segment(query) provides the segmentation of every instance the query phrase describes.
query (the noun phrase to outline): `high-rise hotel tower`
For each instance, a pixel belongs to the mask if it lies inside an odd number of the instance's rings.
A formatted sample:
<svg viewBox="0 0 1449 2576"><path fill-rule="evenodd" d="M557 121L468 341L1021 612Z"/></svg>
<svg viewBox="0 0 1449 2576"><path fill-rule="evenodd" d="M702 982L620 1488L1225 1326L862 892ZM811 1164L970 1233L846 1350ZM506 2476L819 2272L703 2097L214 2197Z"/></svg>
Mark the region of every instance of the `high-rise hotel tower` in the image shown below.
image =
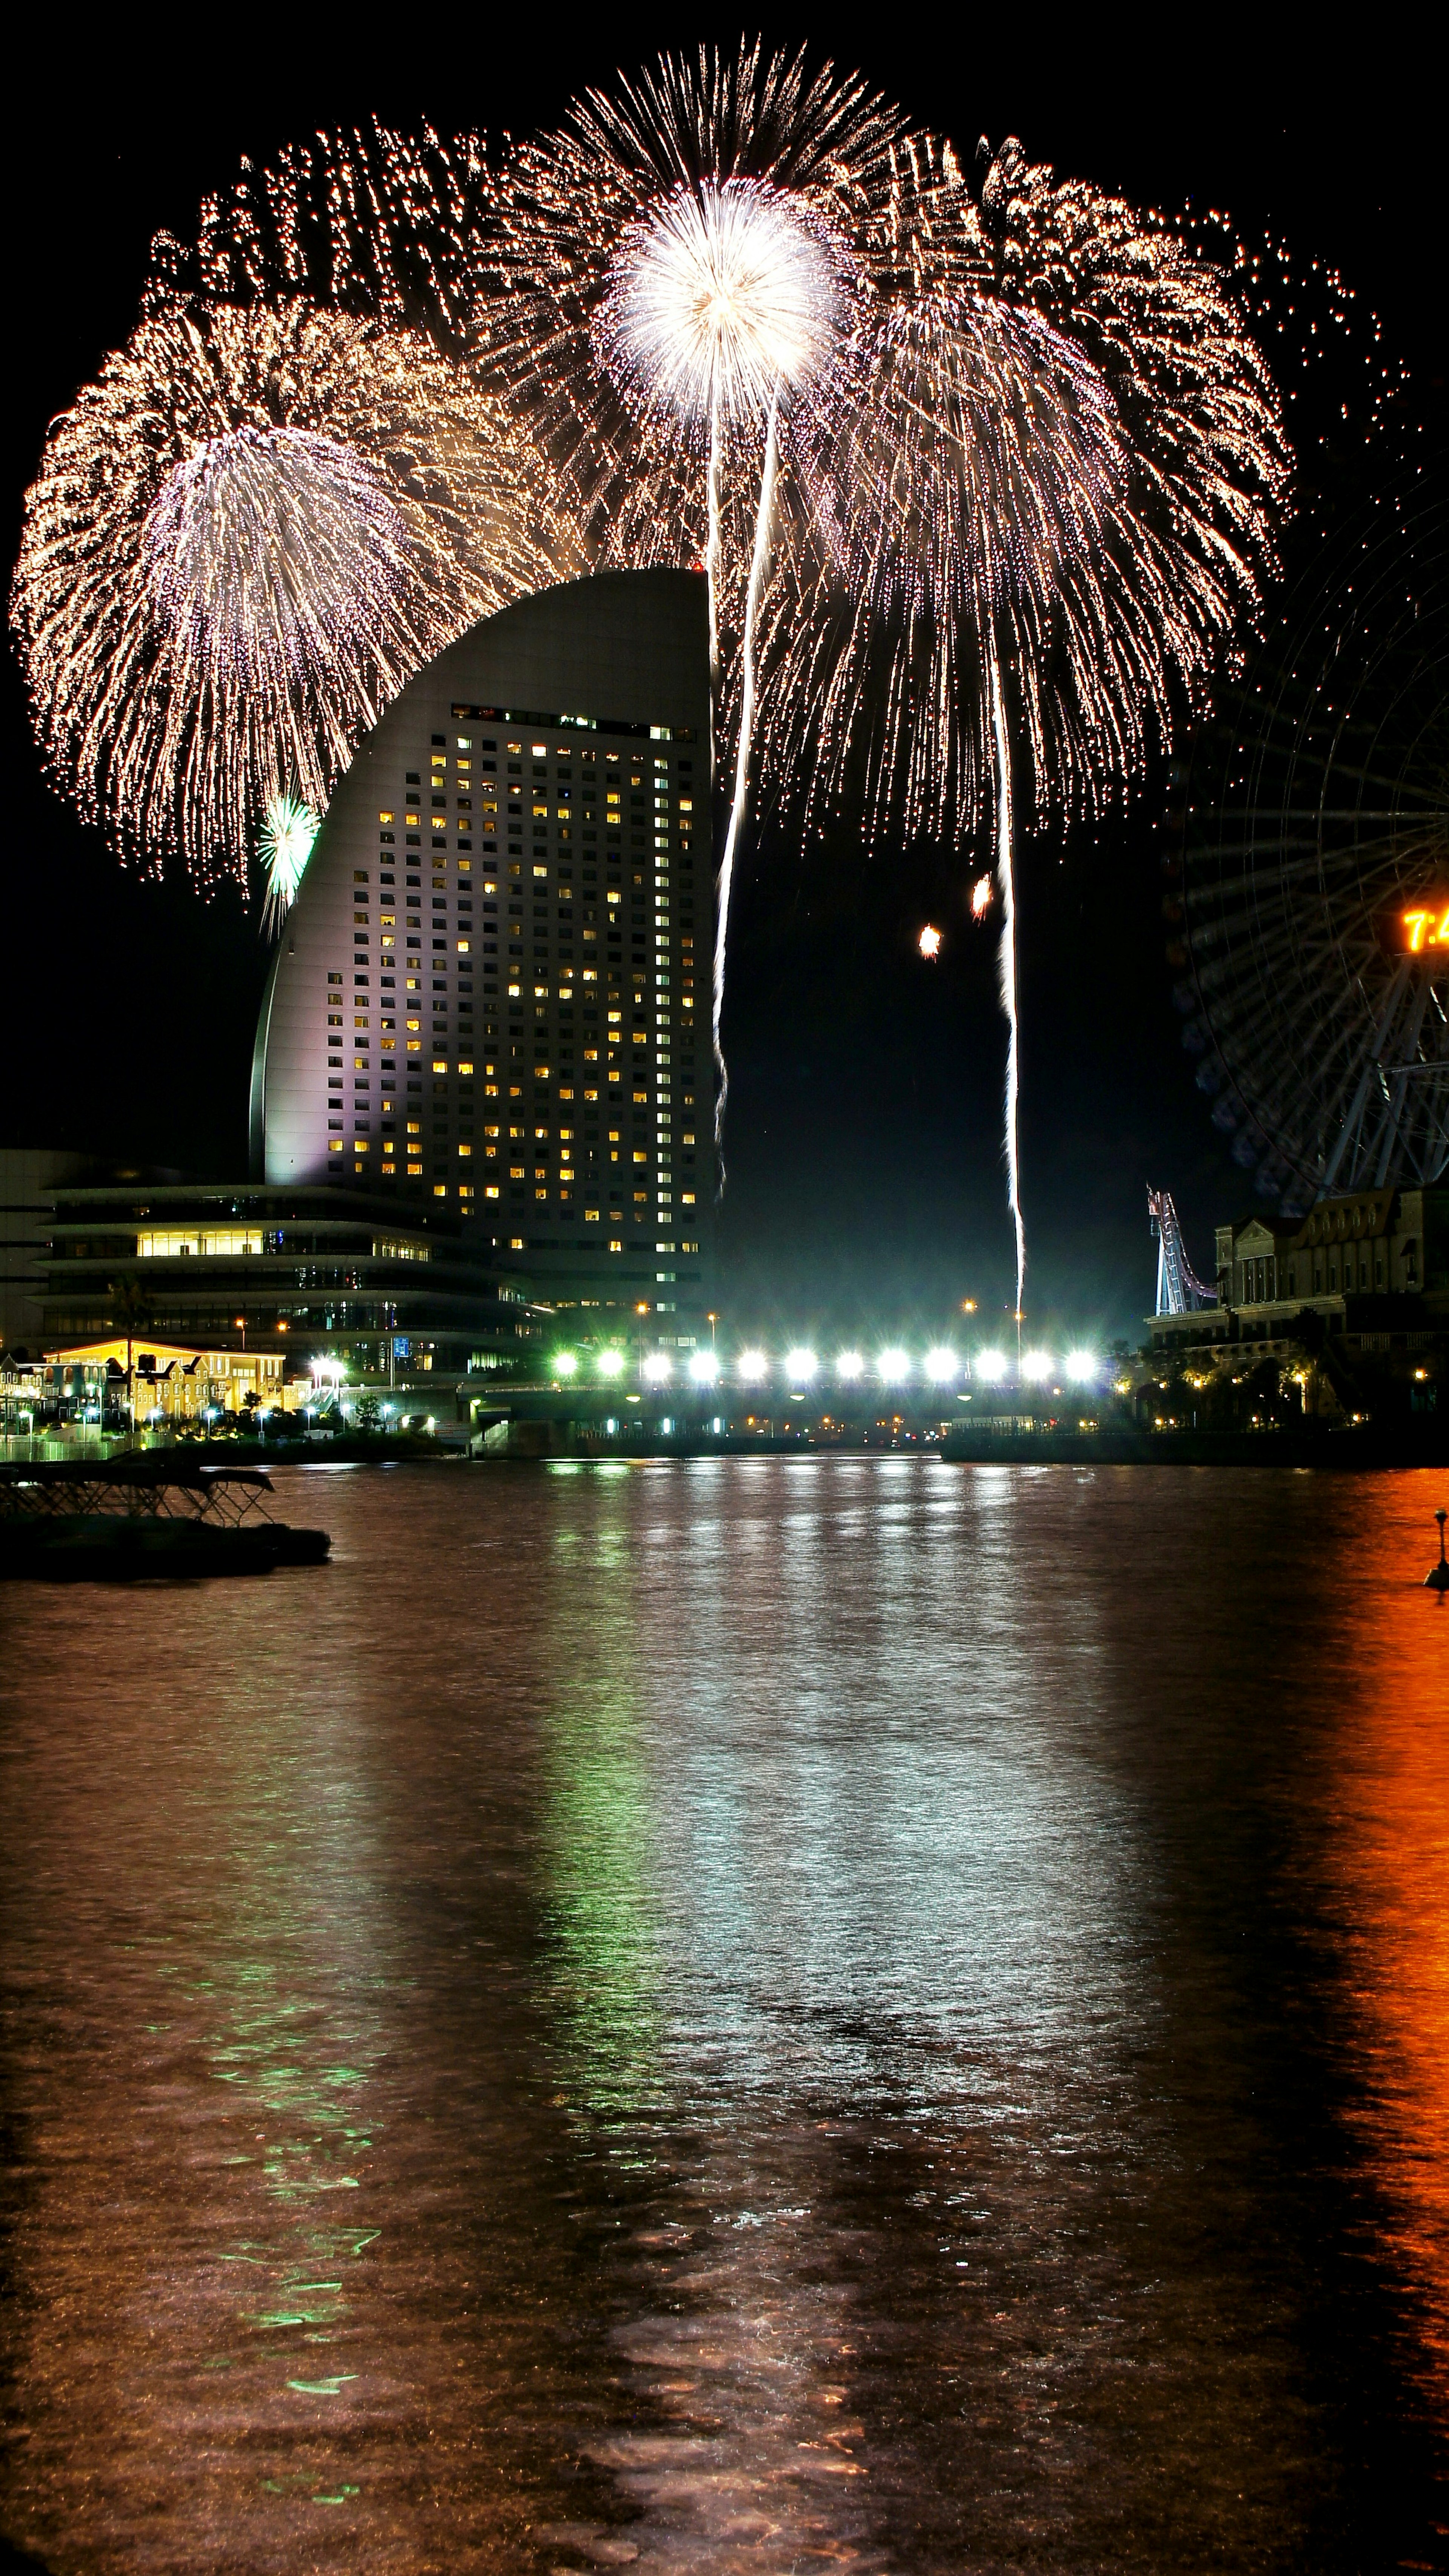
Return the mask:
<svg viewBox="0 0 1449 2576"><path fill-rule="evenodd" d="M364 743L332 800L282 935L259 1021L252 1090L253 1166L268 1183L335 1182L474 1221L551 1302L700 1316L707 1305L714 1189L714 1090L710 1027L713 898L707 597L700 575L663 570L610 573L556 587L485 619L412 680Z"/></svg>

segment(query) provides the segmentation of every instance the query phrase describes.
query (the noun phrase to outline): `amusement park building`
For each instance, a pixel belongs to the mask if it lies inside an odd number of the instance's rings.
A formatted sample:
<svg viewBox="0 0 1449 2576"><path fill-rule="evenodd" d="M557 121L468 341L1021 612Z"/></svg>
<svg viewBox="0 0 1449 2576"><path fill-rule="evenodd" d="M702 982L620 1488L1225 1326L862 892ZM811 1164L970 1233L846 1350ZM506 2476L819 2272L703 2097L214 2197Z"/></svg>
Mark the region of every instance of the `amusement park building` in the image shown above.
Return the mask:
<svg viewBox="0 0 1449 2576"><path fill-rule="evenodd" d="M1449 1188L1384 1188L1327 1199L1293 1226L1276 1228L1257 1215L1217 1229L1217 1304L1151 1319L1153 1351L1173 1359L1224 1358L1243 1344L1257 1343L1288 1357L1295 1348L1339 1341L1348 1352L1379 1356L1449 1344Z"/></svg>
<svg viewBox="0 0 1449 2576"><path fill-rule="evenodd" d="M446 1215L483 1259L522 1278L554 1308L595 1309L601 1333L648 1309L669 1328L650 1337L693 1344L710 1307L715 1100L709 1000L713 934L707 596L698 574L661 570L609 574L552 588L480 623L410 682L363 745L332 799L282 935L259 1021L252 1086L253 1174L273 1187L359 1192L400 1221Z"/></svg>

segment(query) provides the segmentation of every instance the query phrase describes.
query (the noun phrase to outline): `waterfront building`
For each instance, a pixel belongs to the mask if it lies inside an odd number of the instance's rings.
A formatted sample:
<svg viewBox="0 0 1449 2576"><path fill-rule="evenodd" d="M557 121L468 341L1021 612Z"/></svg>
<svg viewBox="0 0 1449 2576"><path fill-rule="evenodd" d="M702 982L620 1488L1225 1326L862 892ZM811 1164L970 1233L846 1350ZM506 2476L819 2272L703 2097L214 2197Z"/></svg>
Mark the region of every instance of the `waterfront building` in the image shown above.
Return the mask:
<svg viewBox="0 0 1449 2576"><path fill-rule="evenodd" d="M314 1399L311 1378L288 1380L289 1360L274 1352L201 1349L160 1339L153 1332L139 1331L45 1353L39 1388L47 1413L64 1422L105 1424L123 1403L135 1423L202 1428L219 1414L286 1412Z"/></svg>
<svg viewBox="0 0 1449 2576"><path fill-rule="evenodd" d="M693 1347L711 1302L714 1094L709 1001L713 934L707 597L700 575L663 570L611 573L555 587L481 622L413 679L380 720L335 791L281 938L259 1021L252 1087L253 1170L271 1186L357 1192L403 1216L448 1216L474 1245L566 1316L574 1337L608 1339L647 1314L650 1342Z"/></svg>
<svg viewBox="0 0 1449 2576"><path fill-rule="evenodd" d="M1440 1377L1449 1371L1449 1188L1384 1188L1326 1198L1303 1219L1284 1226L1254 1215L1216 1229L1217 1302L1196 1311L1150 1318L1149 1371L1163 1367L1238 1379L1245 1368L1275 1364L1306 1386L1311 1378L1333 1408L1349 1413L1434 1409Z"/></svg>
<svg viewBox="0 0 1449 2576"><path fill-rule="evenodd" d="M49 1253L55 1187L88 1169L88 1158L80 1154L36 1148L0 1148L0 1351L33 1357L43 1331L42 1295Z"/></svg>
<svg viewBox="0 0 1449 2576"><path fill-rule="evenodd" d="M132 1180L103 1188L59 1189L54 1195L41 1306L47 1345L66 1350L127 1329L150 1348L155 1335L198 1349L269 1354L300 1375L323 1358L358 1379L397 1386L444 1372L451 1378L527 1375L544 1338L544 1319L529 1303L519 1281L498 1276L491 1247L453 1211L414 1212L374 1192L303 1186L146 1184Z"/></svg>

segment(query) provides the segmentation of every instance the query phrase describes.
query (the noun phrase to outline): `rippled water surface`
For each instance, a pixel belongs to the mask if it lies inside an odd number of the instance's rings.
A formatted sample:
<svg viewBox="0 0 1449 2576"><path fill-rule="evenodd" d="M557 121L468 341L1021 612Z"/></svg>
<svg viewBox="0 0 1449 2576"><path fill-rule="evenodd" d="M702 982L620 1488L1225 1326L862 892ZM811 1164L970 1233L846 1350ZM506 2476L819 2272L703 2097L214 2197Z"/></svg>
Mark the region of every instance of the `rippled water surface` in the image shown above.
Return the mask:
<svg viewBox="0 0 1449 2576"><path fill-rule="evenodd" d="M203 1589L7 1588L0 1600L0 1840L5 2018L5 2535L59 2576L132 2571L464 2571L623 2565L680 2571L1366 2569L1449 2565L1449 1601L1421 1591L1443 1477L949 1468L926 1458L287 1472L283 1512L334 1531L331 1566Z"/></svg>

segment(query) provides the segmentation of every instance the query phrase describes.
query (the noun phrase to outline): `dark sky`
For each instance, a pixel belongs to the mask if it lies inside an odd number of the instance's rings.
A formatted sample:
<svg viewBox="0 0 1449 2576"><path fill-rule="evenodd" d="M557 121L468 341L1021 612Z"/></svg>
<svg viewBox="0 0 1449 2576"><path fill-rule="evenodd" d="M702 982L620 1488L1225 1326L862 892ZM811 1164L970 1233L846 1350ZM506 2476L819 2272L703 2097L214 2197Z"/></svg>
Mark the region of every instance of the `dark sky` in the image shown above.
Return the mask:
<svg viewBox="0 0 1449 2576"><path fill-rule="evenodd" d="M847 832L806 853L766 828L742 870L727 1028L732 1087L722 1239L726 1307L759 1328L936 1324L966 1295L1000 1316L1012 1292L998 1115L1005 1043L994 997L994 943L963 917L974 858L924 849L866 857ZM48 421L132 326L148 241L159 225L189 235L201 192L310 127L378 112L393 125L546 125L572 89L667 42L727 31L727 22L632 16L603 40L550 12L530 42L477 41L476 22L446 11L387 21L369 69L366 19L316 21L304 11L247 13L223 50L224 18L148 13L141 48L92 36L6 137L11 353L4 421L11 554ZM1443 418L1443 274L1428 262L1443 225L1429 83L1402 52L1413 13L1385 13L1382 50L1309 69L1289 37L1264 41L1240 14L1234 44L1166 52L1163 19L1004 15L1013 38L982 38L980 15L872 14L870 42L834 22L831 48L964 147L1015 131L1037 157L1143 202L1228 207L1245 232L1270 222L1305 255L1330 258L1383 317L1386 345L1409 360L1435 433ZM1211 1269L1211 1227L1249 1202L1180 1047L1159 913L1160 763L1123 819L1022 855L1023 1157L1031 1256L1027 1306L1043 1329L1128 1332L1150 1303L1154 1271L1143 1197L1148 1181L1174 1189L1199 1269ZM239 902L130 880L43 783L13 654L3 668L12 1010L0 1143L82 1146L219 1177L244 1171L246 1075L265 956ZM925 917L949 930L942 962L923 967L912 945ZM815 35L810 21L779 18L764 28L776 40Z"/></svg>

